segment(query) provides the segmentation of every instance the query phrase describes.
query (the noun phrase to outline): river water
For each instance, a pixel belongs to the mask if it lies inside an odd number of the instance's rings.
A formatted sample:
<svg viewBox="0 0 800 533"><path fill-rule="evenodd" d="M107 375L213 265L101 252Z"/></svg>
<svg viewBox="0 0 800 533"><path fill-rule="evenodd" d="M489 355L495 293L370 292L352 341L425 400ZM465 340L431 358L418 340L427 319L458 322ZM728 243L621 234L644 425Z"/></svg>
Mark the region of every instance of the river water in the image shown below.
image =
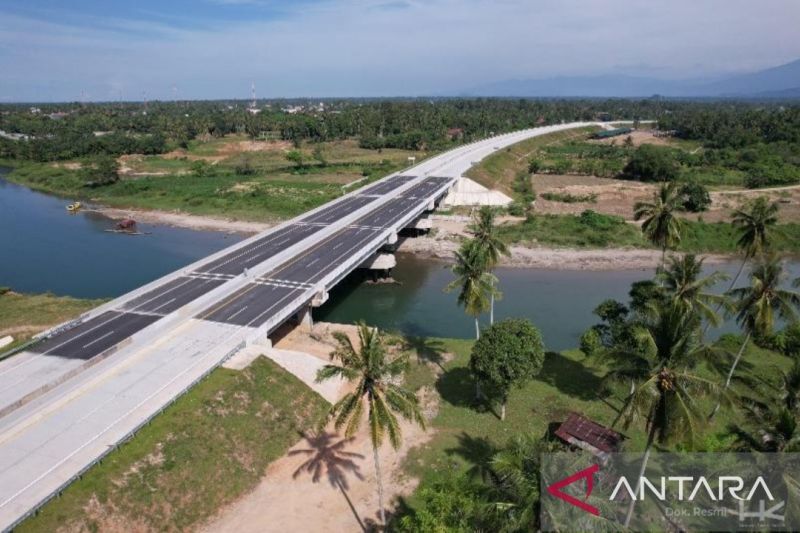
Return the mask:
<svg viewBox="0 0 800 533"><path fill-rule="evenodd" d="M1 179L9 170L0 168L0 286L8 286L19 292L48 292L85 298L114 297L126 292L240 240L243 236L211 232L200 232L165 226L139 224L139 231L148 234L139 236L110 233L105 230L114 228L116 222L100 214L86 211L71 216L64 207L71 201L39 193Z"/></svg>
<svg viewBox="0 0 800 533"><path fill-rule="evenodd" d="M80 297L111 297L119 295L236 242L242 236L142 224L140 229L148 235L128 236L106 232L115 222L96 213L86 212L70 216L65 209L66 201L0 180L0 286L9 286L21 292L49 292ZM354 273L334 289L328 302L314 312L316 320L351 323L362 319L372 325L413 335L473 338L475 324L457 307L455 293L444 293L443 288L454 278L446 263L422 259L408 254L398 254L398 265L392 273L398 284L365 284L363 273ZM625 301L632 282L652 278L653 270L591 271L570 271L498 268L496 272L504 297L496 303L496 319L507 317L528 317L540 328L549 349L559 350L576 347L582 331L598 321L591 311L604 299L611 298ZM710 265L706 271L721 270L734 275L738 262ZM788 264L792 279L800 274L800 262ZM728 324L712 334L735 330L734 324ZM483 316L482 324L488 323L488 316ZM724 282L717 290L727 288Z"/></svg>

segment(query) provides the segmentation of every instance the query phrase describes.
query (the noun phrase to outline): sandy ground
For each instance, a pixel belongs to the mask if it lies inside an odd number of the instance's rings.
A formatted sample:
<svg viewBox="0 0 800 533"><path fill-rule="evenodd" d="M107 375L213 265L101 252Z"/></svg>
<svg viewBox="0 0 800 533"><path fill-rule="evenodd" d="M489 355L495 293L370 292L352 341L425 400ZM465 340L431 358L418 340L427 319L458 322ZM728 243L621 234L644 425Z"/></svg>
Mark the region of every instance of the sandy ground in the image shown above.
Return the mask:
<svg viewBox="0 0 800 533"><path fill-rule="evenodd" d="M504 266L524 268L603 271L608 270L638 270L655 268L661 261L661 252L656 250L615 248L597 249L579 249L511 246L511 257L502 257L500 265ZM399 247L398 251L438 260L451 261L454 253L460 245L456 235L442 230L438 221L434 226L437 230L433 236L405 239ZM727 257L723 255L704 255L707 264L726 261Z"/></svg>
<svg viewBox="0 0 800 533"><path fill-rule="evenodd" d="M113 219L131 218L139 222L179 227L197 230L254 234L268 229L274 225L270 223L247 221L206 216L192 215L184 213L147 210L108 208L110 207L98 207L93 210Z"/></svg>
<svg viewBox="0 0 800 533"><path fill-rule="evenodd" d="M649 201L659 185L588 176L538 174L533 176L533 185L539 196L536 201L536 212L544 214L578 214L588 208L601 213L620 216L628 220L632 219L635 202ZM687 213L680 215L692 219L702 218L705 222L728 221L735 210L741 208L744 203L758 196L766 196L772 201L777 201L781 203L780 218L781 222L800 222L800 186L793 186L751 190L745 189L710 191L712 203L708 211L697 214ZM567 203L547 200L540 195L546 192L567 193L578 196L596 195L596 202Z"/></svg>
<svg viewBox="0 0 800 533"><path fill-rule="evenodd" d="M626 137L630 136L634 146L639 146L643 144L650 144L664 146L670 145L670 137L655 137L653 130L641 130L633 130L630 134L621 136L603 139L594 139L587 141L594 144L621 145L625 142Z"/></svg>
<svg viewBox="0 0 800 533"><path fill-rule="evenodd" d="M207 532L229 532L242 533L322 530L340 532L363 531L378 523L378 500L373 453L366 425L353 439L345 439L330 426L318 434L306 434L286 455L269 466L260 484L249 494L222 510L200 530ZM399 450L393 450L387 442L379 451L386 506L390 508L397 496L411 494L417 482L402 475L402 463L409 449L425 443L432 434L412 424L402 423L403 445ZM298 328L280 332L274 347L287 350L301 350L327 361L334 342L329 332L341 329L354 339L356 330L354 326L318 323L310 335ZM436 413L428 407L425 414L431 418Z"/></svg>

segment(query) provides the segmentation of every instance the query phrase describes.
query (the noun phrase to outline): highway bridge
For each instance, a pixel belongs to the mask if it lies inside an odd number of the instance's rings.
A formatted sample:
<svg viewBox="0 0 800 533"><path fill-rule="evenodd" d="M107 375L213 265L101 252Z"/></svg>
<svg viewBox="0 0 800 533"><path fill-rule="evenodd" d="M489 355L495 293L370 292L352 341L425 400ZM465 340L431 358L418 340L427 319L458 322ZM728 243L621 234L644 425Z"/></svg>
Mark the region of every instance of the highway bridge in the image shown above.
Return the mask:
<svg viewBox="0 0 800 533"><path fill-rule="evenodd" d="M531 129L489 138L454 149L378 181L128 293L74 320L42 334L27 350L0 362L0 529L10 529L76 478L225 360L248 345L269 344L269 334L289 319L310 320L310 308L326 301L329 289L396 239L398 232L424 216L470 166L493 152L530 137L595 123L572 123Z"/></svg>

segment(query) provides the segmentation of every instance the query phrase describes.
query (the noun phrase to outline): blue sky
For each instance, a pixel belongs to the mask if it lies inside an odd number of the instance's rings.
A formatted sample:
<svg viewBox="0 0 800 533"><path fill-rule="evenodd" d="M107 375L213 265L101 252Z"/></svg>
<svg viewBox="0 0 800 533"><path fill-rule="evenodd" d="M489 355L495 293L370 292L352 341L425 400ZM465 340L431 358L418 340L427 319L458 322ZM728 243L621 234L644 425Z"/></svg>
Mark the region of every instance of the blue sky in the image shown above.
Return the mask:
<svg viewBox="0 0 800 533"><path fill-rule="evenodd" d="M248 98L252 80L260 97L323 96L408 96L452 93L491 81L582 74L623 73L671 79L705 77L756 70L800 58L800 38L795 27L800 19L800 2L793 0L517 0L4 0L0 5L0 101L76 100L83 94L89 100L160 98Z"/></svg>

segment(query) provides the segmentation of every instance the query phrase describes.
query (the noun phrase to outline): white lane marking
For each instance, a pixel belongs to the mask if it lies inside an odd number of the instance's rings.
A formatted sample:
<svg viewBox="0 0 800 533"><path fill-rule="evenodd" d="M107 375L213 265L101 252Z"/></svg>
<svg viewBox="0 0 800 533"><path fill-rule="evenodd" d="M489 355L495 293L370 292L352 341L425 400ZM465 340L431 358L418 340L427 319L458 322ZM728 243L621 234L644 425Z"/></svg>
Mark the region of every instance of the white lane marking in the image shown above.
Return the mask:
<svg viewBox="0 0 800 533"><path fill-rule="evenodd" d="M110 331L104 335L92 341L87 344L82 346L82 348L87 348L92 345L106 338L111 335L116 331L112 330Z"/></svg>
<svg viewBox="0 0 800 533"><path fill-rule="evenodd" d="M317 258L307 264L306 266L309 267L313 265L319 261L319 258Z"/></svg>
<svg viewBox="0 0 800 533"><path fill-rule="evenodd" d="M246 305L228 317L227 320L231 320L235 317L237 316L248 308L248 305Z"/></svg>
<svg viewBox="0 0 800 533"><path fill-rule="evenodd" d="M96 326L89 329L69 339L42 353L42 355L48 354L70 342L71 342L113 321L124 316L124 314L120 313L108 320L101 323Z"/></svg>
<svg viewBox="0 0 800 533"><path fill-rule="evenodd" d="M338 248L344 244L345 243L340 243L336 245L333 248L334 250Z"/></svg>
<svg viewBox="0 0 800 533"><path fill-rule="evenodd" d="M171 298L171 299L164 303L158 306L153 309L153 312L157 311L162 308L170 304L175 301L176 301L176 298Z"/></svg>

